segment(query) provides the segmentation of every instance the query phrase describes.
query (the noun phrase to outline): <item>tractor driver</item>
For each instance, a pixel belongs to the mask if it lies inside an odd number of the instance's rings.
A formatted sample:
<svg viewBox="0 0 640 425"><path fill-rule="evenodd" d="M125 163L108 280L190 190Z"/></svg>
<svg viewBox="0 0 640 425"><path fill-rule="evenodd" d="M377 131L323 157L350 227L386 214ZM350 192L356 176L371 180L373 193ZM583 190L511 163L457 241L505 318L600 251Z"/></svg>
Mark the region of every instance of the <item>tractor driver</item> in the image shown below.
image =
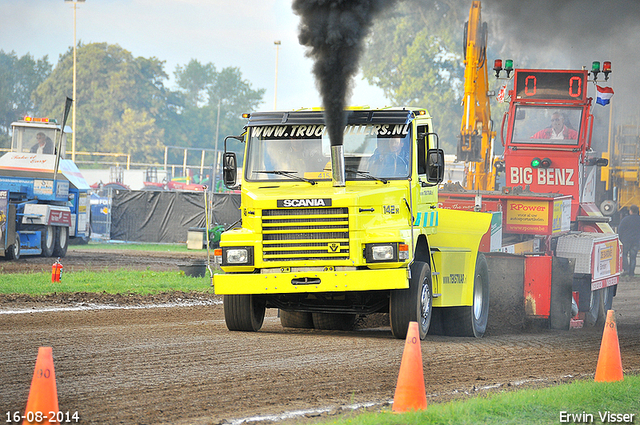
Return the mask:
<svg viewBox="0 0 640 425"><path fill-rule="evenodd" d="M37 142L30 148L30 153L47 154L54 154L54 148L53 141L47 136L42 132L38 132L36 136Z"/></svg>
<svg viewBox="0 0 640 425"><path fill-rule="evenodd" d="M404 139L396 137L397 138L380 138L377 143L377 147L369 161L369 171L373 176L382 177L397 177L406 176L409 171L409 158L407 144Z"/></svg>

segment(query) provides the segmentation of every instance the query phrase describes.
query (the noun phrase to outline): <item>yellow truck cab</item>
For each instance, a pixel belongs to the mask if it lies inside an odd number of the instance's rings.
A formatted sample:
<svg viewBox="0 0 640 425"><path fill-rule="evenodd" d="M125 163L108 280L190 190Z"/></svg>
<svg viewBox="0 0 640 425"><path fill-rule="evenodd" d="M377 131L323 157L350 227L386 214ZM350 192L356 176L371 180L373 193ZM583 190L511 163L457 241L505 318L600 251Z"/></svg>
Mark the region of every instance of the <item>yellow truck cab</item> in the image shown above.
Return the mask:
<svg viewBox="0 0 640 425"><path fill-rule="evenodd" d="M235 331L256 331L261 328L266 308L279 308L282 325L286 327L346 330L352 328L358 316L374 313L389 313L393 336L404 339L410 321L418 321L421 339L432 329L448 335L483 336L488 318L489 286L486 260L478 251L481 240L488 233L491 214L438 209L438 186L444 175L444 154L433 131L431 117L425 109L390 108L386 109L351 109L345 111L346 124L341 149L334 150L327 133L322 110L252 113L242 136L231 136L245 143L244 162L239 173L236 153L227 151L225 139L224 178L226 186L241 189L241 225L223 232L217 256L224 273L214 276L215 293L224 295L225 320L228 328ZM340 162L333 157L335 151L340 151Z"/></svg>

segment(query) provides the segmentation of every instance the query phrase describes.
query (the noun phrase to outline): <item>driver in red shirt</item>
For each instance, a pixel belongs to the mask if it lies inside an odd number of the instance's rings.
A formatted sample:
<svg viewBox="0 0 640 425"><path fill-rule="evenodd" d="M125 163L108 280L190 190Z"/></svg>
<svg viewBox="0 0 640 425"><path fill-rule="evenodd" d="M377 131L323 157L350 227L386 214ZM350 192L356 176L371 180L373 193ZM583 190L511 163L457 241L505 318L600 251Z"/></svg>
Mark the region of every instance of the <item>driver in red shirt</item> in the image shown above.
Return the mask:
<svg viewBox="0 0 640 425"><path fill-rule="evenodd" d="M551 120L552 124L551 126L537 132L530 138L535 139L577 139L578 135L577 131L568 127L564 123L564 116L560 112L556 112L552 114L552 118Z"/></svg>

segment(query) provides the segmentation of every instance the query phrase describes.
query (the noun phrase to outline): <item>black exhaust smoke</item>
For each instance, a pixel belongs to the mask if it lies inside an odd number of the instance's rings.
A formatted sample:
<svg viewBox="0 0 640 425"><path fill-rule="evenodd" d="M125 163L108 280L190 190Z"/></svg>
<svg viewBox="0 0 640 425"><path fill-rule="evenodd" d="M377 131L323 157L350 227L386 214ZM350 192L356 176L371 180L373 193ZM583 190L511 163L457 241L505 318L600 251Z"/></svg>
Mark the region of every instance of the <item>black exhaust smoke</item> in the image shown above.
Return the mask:
<svg viewBox="0 0 640 425"><path fill-rule="evenodd" d="M364 39L368 32L376 15L395 4L395 0L293 0L293 12L301 17L299 43L308 47L307 55L315 61L313 71L323 104L326 124L331 144L334 186L344 186L344 160L334 158L334 153L342 152L343 134L346 123L345 107L351 87L352 79L357 72L359 60L364 47ZM342 174L342 178L335 179L338 174Z"/></svg>

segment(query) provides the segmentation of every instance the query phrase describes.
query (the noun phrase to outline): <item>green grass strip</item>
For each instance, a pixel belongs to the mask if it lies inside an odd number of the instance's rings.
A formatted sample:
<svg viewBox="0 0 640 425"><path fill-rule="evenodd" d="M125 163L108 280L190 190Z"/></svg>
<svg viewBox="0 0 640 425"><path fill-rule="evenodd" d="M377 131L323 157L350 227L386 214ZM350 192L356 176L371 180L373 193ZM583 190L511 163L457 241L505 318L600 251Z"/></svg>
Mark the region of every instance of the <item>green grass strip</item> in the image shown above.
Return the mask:
<svg viewBox="0 0 640 425"><path fill-rule="evenodd" d="M51 283L51 273L7 274L1 275L0 294L16 294L43 295L55 293L90 292L117 294L133 293L142 295L176 291L183 291L214 292L210 285L211 280L207 273L204 277L193 277L187 276L181 271L177 272L135 271L122 269L113 271L79 271L62 274L62 283Z"/></svg>
<svg viewBox="0 0 640 425"><path fill-rule="evenodd" d="M397 414L389 412L364 414L343 418L322 424L377 425L442 424L460 425L511 424L518 424L605 423L627 423L640 424L640 376L625 376L624 381L609 383L597 383L590 380L579 381L569 384L540 389L514 391L487 394L468 400L439 404L430 404L425 411Z"/></svg>

